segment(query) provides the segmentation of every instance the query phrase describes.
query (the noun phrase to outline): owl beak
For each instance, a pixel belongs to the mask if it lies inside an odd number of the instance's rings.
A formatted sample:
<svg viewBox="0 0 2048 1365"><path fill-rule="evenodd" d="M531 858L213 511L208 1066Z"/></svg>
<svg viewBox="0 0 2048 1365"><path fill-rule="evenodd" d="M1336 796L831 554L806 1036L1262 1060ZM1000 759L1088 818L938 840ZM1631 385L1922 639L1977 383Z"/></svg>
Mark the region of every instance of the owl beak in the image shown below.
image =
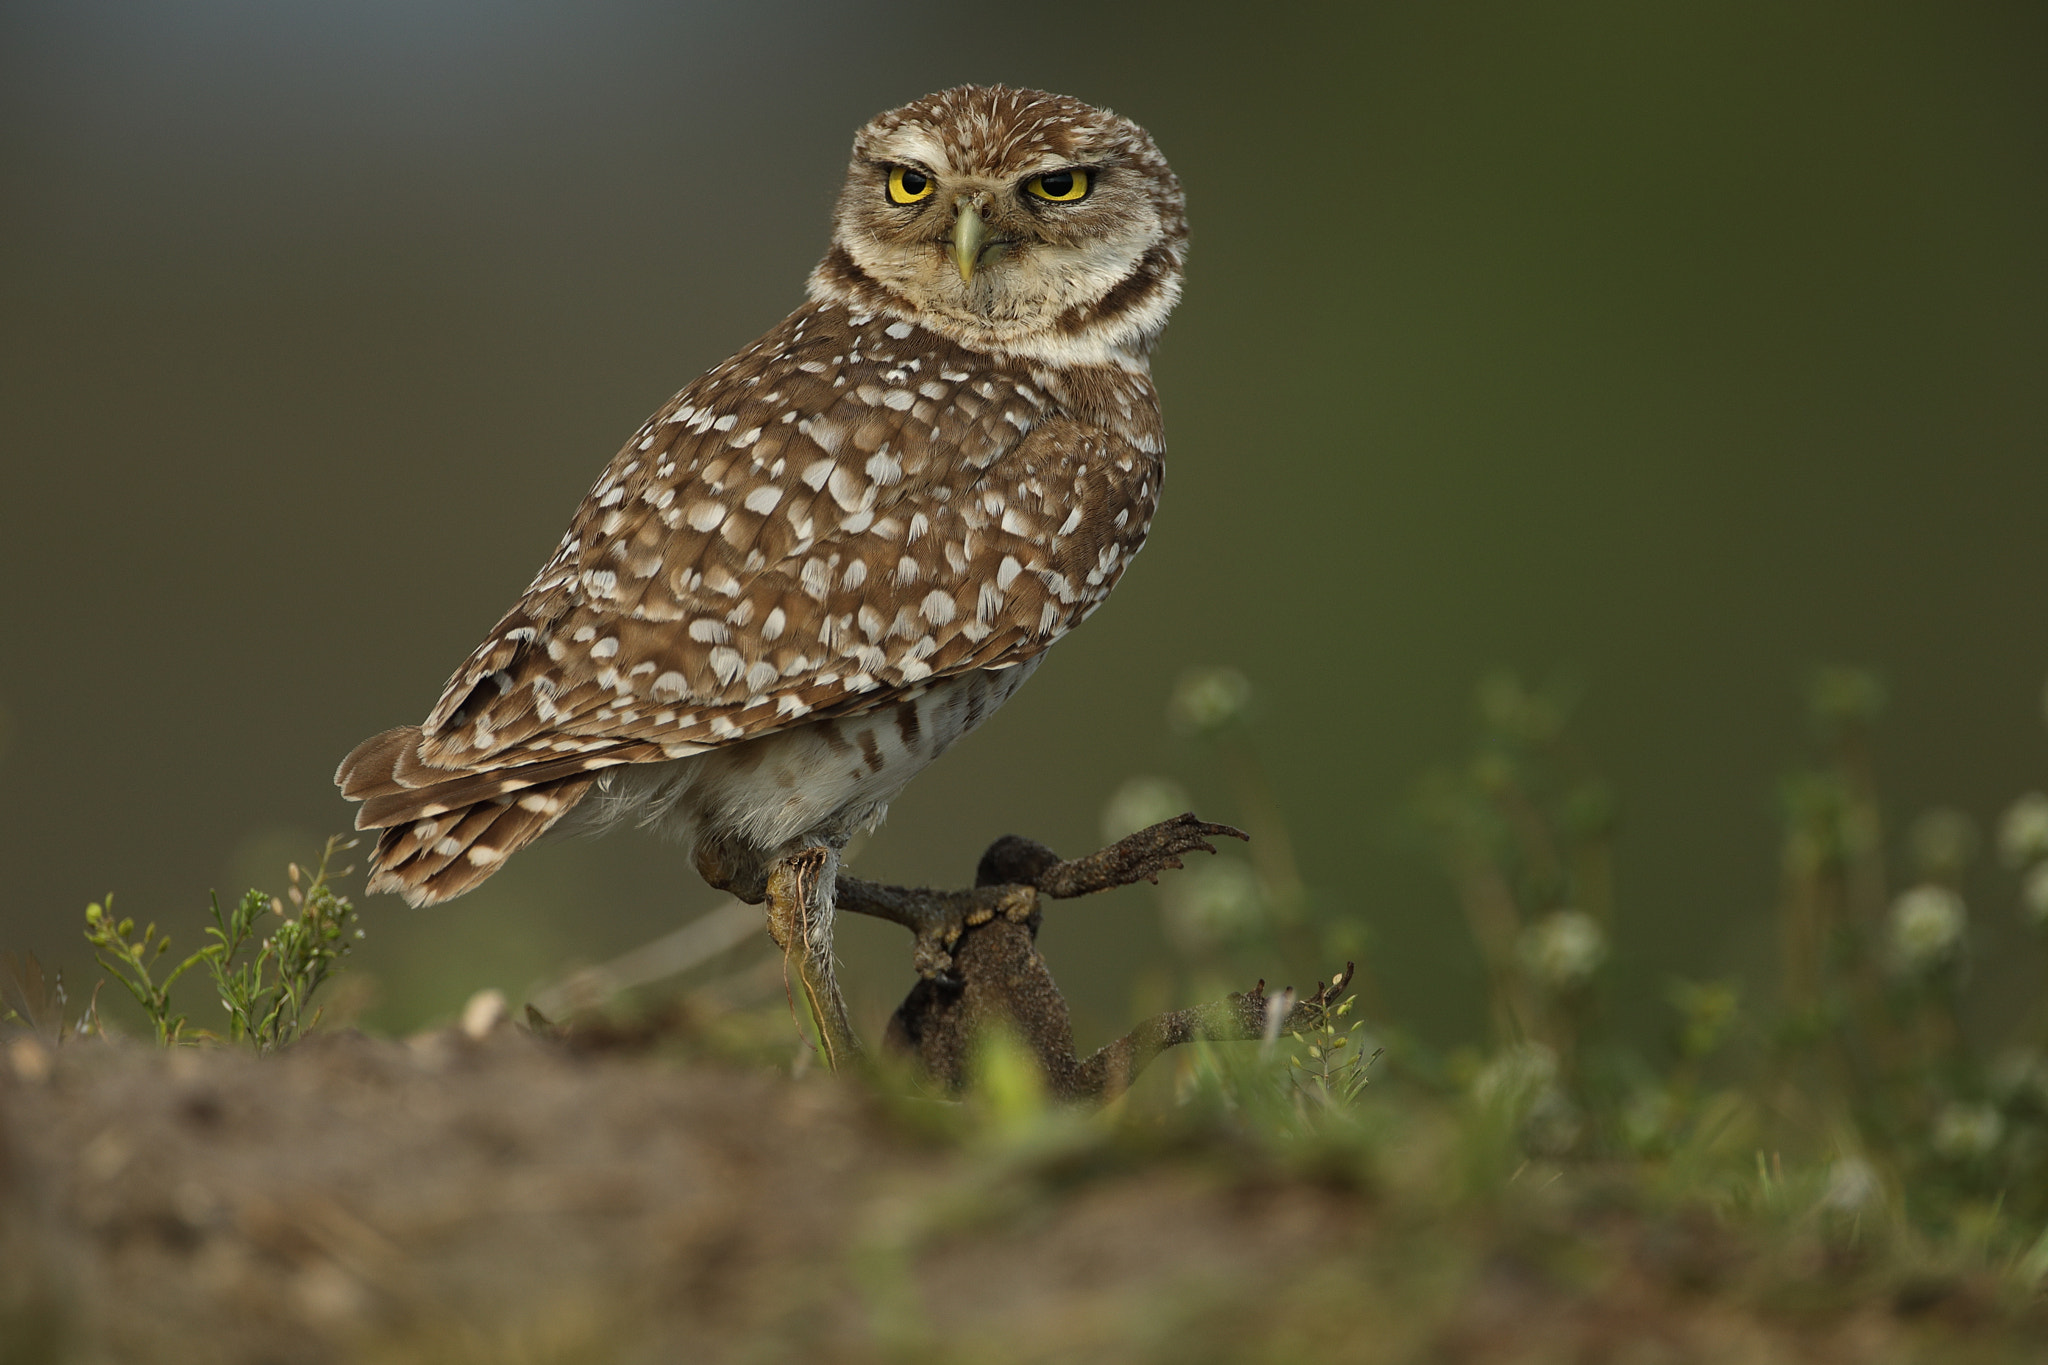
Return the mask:
<svg viewBox="0 0 2048 1365"><path fill-rule="evenodd" d="M950 253L963 282L971 283L986 237L986 228L980 212L972 201L962 201L957 205L955 226L952 233Z"/></svg>

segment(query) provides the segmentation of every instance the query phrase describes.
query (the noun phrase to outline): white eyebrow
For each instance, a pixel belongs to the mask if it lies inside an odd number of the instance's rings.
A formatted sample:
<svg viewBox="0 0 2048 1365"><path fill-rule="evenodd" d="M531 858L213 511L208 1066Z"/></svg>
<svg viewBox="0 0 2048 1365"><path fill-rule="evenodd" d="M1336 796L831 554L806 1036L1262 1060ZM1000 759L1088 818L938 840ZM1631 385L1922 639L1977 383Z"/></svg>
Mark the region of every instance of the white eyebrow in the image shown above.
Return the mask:
<svg viewBox="0 0 2048 1365"><path fill-rule="evenodd" d="M892 131L877 143L875 150L883 160L916 161L936 173L943 173L951 169L943 143L921 127L908 126Z"/></svg>
<svg viewBox="0 0 2048 1365"><path fill-rule="evenodd" d="M1069 169L1095 169L1093 165L1087 161L1047 154L1023 165L1016 173L1019 177L1045 173L1049 171Z"/></svg>

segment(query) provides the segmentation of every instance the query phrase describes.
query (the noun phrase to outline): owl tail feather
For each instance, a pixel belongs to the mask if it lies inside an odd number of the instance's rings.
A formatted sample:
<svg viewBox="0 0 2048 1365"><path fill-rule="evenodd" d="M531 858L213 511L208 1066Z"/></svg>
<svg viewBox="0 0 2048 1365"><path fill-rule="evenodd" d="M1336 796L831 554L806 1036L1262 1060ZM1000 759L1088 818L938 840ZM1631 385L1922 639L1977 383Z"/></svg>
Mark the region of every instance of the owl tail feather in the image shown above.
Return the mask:
<svg viewBox="0 0 2048 1365"><path fill-rule="evenodd" d="M478 790L479 774L427 768L418 762L419 727L402 727L368 739L344 760L335 777L345 797L365 802L357 820L358 828L380 828L366 889L372 893L394 892L416 907L437 903L463 894L490 876L510 855L542 835L583 798L597 776L585 769L558 776L545 772L494 774L483 795Z"/></svg>

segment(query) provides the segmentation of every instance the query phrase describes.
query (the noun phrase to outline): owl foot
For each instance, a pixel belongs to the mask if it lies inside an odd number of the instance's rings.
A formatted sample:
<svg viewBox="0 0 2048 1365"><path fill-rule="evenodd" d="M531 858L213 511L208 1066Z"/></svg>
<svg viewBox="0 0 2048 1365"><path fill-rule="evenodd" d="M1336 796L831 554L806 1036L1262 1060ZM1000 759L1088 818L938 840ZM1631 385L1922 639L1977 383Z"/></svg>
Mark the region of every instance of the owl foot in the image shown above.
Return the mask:
<svg viewBox="0 0 2048 1365"><path fill-rule="evenodd" d="M791 967L817 1026L826 1064L836 1071L858 1056L861 1048L850 1025L833 966L832 923L838 854L828 846L803 847L774 859L768 870L765 889L769 933L785 955L785 980Z"/></svg>

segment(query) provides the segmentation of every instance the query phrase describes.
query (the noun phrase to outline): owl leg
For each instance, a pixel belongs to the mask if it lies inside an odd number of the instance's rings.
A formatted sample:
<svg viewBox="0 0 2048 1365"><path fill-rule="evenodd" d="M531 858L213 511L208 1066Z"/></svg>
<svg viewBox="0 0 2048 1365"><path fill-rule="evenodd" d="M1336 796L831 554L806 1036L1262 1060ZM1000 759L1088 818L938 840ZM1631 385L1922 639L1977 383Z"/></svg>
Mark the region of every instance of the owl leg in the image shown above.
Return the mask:
<svg viewBox="0 0 2048 1365"><path fill-rule="evenodd" d="M849 1023L833 966L833 920L839 851L828 846L810 845L777 856L768 868L765 890L769 933L797 973L798 982L818 1026L827 1064L836 1070L858 1056L861 1049Z"/></svg>

